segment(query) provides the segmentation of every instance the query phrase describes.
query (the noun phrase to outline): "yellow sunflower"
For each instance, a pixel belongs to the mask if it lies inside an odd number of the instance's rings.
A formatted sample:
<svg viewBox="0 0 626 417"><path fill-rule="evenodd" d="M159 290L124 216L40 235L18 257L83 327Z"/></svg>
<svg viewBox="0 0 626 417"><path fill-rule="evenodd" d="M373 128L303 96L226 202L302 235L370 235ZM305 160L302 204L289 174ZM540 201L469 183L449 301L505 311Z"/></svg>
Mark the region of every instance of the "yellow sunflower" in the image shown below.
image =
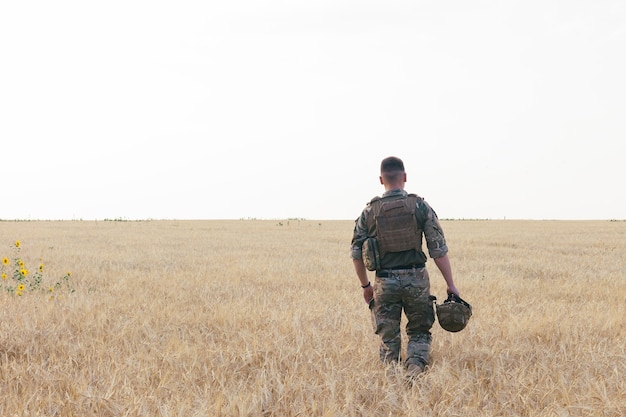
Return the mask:
<svg viewBox="0 0 626 417"><path fill-rule="evenodd" d="M18 239L15 243L16 248L20 248L21 244L19 240Z"/></svg>
<svg viewBox="0 0 626 417"><path fill-rule="evenodd" d="M5 266L9 264L9 259L5 257L4 257L2 261L3 265L5 265Z"/></svg>

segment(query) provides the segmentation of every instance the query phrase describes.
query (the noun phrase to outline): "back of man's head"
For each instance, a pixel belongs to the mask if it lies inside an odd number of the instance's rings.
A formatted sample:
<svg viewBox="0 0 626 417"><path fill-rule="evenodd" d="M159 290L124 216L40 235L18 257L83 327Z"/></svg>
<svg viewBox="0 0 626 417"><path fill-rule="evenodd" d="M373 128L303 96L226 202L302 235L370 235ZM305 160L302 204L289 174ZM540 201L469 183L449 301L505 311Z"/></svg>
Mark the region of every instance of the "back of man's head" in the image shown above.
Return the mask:
<svg viewBox="0 0 626 417"><path fill-rule="evenodd" d="M398 180L401 175L404 175L405 171L403 161L399 158L392 156L382 159L381 166L381 176L388 182L392 182Z"/></svg>

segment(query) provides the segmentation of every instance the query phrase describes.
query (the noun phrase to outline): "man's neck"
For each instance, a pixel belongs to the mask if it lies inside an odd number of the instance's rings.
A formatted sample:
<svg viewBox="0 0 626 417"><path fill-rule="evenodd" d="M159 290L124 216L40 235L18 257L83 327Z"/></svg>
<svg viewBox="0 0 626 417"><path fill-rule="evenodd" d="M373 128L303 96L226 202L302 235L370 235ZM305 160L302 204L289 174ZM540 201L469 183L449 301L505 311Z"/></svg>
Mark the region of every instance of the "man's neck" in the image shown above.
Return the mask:
<svg viewBox="0 0 626 417"><path fill-rule="evenodd" d="M403 190L404 188L404 184L384 184L384 187L386 192L394 190Z"/></svg>

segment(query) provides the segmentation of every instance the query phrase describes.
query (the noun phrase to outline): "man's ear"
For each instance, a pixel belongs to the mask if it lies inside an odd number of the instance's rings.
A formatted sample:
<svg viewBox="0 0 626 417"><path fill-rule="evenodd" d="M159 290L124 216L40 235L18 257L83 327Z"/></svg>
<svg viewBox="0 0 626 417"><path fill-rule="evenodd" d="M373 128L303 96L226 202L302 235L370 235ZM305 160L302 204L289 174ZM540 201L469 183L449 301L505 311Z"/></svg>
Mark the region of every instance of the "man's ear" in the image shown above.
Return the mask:
<svg viewBox="0 0 626 417"><path fill-rule="evenodd" d="M407 180L407 175L408 174L404 173L404 181L406 184Z"/></svg>
<svg viewBox="0 0 626 417"><path fill-rule="evenodd" d="M383 179L382 176L379 176L380 184L383 185L384 185Z"/></svg>

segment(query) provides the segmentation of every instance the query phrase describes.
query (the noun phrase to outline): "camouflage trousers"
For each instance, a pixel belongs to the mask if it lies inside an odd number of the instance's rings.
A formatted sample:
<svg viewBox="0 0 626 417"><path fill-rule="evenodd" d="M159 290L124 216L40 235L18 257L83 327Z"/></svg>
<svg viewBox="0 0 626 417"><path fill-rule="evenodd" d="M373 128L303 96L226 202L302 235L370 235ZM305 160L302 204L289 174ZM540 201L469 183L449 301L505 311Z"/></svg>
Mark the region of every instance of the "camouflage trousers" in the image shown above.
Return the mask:
<svg viewBox="0 0 626 417"><path fill-rule="evenodd" d="M400 323L403 310L407 319L406 332L408 337L407 352L405 362L407 366L412 363L423 366L428 364L430 352L431 336L430 330L435 320L432 300L430 298L430 287L429 276L426 268L418 268L414 269L392 270L388 277L376 277L374 287L374 301L370 305L375 333L381 337L380 358L384 363L399 362L401 354L401 344Z"/></svg>

